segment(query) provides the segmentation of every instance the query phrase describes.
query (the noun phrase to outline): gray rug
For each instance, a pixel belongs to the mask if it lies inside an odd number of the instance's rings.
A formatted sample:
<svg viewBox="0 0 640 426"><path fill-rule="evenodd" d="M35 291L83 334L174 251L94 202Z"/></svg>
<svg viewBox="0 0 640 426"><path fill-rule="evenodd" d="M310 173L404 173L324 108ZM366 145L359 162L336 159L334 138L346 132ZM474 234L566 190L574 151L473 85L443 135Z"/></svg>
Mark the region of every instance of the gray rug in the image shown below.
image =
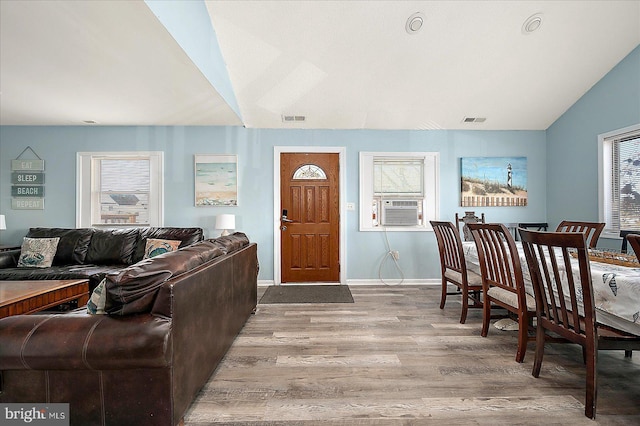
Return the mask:
<svg viewBox="0 0 640 426"><path fill-rule="evenodd" d="M347 285L285 285L276 286L269 286L260 300L259 304L282 304L305 303L354 303L353 297Z"/></svg>

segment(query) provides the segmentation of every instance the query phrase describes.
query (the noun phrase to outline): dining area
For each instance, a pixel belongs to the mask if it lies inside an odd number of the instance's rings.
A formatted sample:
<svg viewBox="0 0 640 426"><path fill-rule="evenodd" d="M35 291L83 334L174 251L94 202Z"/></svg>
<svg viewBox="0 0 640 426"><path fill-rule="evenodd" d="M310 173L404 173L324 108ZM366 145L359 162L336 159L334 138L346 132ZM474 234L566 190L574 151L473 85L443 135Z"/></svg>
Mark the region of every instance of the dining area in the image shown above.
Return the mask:
<svg viewBox="0 0 640 426"><path fill-rule="evenodd" d="M555 373L544 368L544 352L552 345L568 343L581 346L585 378L585 416L592 419L596 416L598 351L615 350L619 355L622 368L633 359L633 351L640 349L640 235L629 232L624 238L634 253L597 249L597 242L606 224L602 223L565 220L550 231L547 223L516 224L486 223L484 216L478 217L468 212L461 218L456 215L455 222L431 221L438 245L442 274L441 309L445 309L447 297L460 297L461 310L460 323L465 325L468 311L475 308L482 309L482 322L479 326L480 336L491 338L493 328L513 331L516 342L515 362L524 363L528 346L535 351L525 359L532 362L532 375L536 378Z"/></svg>

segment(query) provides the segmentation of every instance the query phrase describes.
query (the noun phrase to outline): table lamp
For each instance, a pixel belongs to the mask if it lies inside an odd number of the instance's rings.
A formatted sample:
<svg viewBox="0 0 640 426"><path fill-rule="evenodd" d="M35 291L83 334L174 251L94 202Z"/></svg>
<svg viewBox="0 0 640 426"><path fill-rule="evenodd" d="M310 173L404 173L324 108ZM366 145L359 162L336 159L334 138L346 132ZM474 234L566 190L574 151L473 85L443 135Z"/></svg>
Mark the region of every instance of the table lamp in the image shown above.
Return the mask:
<svg viewBox="0 0 640 426"><path fill-rule="evenodd" d="M225 236L230 234L229 231L235 229L235 214L221 214L216 216L216 220L215 229L222 229L221 236Z"/></svg>

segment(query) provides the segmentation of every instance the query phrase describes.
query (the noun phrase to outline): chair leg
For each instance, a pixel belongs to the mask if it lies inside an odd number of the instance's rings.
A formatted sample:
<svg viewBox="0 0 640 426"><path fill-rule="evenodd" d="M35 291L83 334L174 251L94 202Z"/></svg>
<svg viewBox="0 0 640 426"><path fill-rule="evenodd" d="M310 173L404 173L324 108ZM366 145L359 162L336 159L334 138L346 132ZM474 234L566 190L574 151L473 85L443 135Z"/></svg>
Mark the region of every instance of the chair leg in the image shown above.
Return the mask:
<svg viewBox="0 0 640 426"><path fill-rule="evenodd" d="M463 324L465 323L468 310L468 290L465 286L462 289L462 310L461 314L460 323Z"/></svg>
<svg viewBox="0 0 640 426"><path fill-rule="evenodd" d="M585 409L585 416L595 420L596 412L597 390L597 350L593 350L593 353L587 353L586 374L586 386Z"/></svg>
<svg viewBox="0 0 640 426"><path fill-rule="evenodd" d="M442 288L440 305L440 309L444 309L445 304L446 300L447 292L447 283L443 276L442 281Z"/></svg>
<svg viewBox="0 0 640 426"><path fill-rule="evenodd" d="M526 354L528 338L528 321L525 314L520 314L518 318L519 329L518 332L518 345L515 359L517 362L522 363Z"/></svg>
<svg viewBox="0 0 640 426"><path fill-rule="evenodd" d="M544 328L538 323L536 328L535 357L532 371L532 375L537 378L539 377L542 362L544 354L545 335Z"/></svg>
<svg viewBox="0 0 640 426"><path fill-rule="evenodd" d="M625 350L625 358L632 358L632 350Z"/></svg>
<svg viewBox="0 0 640 426"><path fill-rule="evenodd" d="M486 337L488 333L490 319L491 317L491 302L488 297L485 297L484 303L483 306L483 322L481 334L482 337Z"/></svg>

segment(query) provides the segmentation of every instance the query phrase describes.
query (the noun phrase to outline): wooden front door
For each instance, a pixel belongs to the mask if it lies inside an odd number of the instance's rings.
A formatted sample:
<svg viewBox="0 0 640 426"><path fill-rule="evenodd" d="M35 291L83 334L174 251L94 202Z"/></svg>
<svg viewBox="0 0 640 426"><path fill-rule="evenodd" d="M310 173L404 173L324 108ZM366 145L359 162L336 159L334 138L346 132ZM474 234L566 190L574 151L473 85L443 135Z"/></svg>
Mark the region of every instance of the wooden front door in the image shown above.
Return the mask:
<svg viewBox="0 0 640 426"><path fill-rule="evenodd" d="M281 218L281 282L339 282L340 271L339 234L339 153L281 153L280 183L281 187L281 213L287 216Z"/></svg>

